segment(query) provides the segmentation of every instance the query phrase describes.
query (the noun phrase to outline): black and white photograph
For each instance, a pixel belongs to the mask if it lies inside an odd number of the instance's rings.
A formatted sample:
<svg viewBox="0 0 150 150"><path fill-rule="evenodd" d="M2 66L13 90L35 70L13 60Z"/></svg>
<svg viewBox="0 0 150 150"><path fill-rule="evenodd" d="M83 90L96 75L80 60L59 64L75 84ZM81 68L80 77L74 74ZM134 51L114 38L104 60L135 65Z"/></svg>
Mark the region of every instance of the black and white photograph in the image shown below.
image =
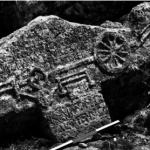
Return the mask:
<svg viewBox="0 0 150 150"><path fill-rule="evenodd" d="M57 1L25 0L17 1L0 1L0 105L0 150L150 150L150 47L150 1Z"/></svg>

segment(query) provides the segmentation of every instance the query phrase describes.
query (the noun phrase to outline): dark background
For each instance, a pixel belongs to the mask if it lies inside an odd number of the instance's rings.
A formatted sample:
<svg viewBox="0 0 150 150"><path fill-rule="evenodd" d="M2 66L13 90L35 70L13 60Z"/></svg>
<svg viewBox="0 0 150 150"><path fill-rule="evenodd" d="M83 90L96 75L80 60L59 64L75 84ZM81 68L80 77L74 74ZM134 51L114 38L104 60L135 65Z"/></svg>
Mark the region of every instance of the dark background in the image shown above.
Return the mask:
<svg viewBox="0 0 150 150"><path fill-rule="evenodd" d="M132 8L142 2L138 1L93 1L60 1L9 1L1 1L0 4L0 34L0 38L1 38L8 35L14 31L24 26L29 22L38 16L51 15L56 15L62 18L72 22L76 22L86 24L95 25L99 25L105 21L107 20L114 21L118 21L119 19L120 18L124 16L131 11Z"/></svg>

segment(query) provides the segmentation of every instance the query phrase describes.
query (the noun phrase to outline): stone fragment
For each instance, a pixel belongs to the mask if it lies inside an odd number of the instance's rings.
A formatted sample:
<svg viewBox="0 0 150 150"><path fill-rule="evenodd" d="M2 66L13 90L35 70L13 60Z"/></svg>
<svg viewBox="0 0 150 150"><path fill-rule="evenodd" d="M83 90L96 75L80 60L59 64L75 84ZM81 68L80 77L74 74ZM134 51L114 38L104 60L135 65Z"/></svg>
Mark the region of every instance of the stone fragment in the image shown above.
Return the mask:
<svg viewBox="0 0 150 150"><path fill-rule="evenodd" d="M88 145L84 143L79 143L79 147L84 148L86 148Z"/></svg>
<svg viewBox="0 0 150 150"><path fill-rule="evenodd" d="M125 63L128 57L128 51L127 40L123 32L127 34L130 32L130 29L119 26L109 29L96 26L83 25L68 22L56 16L48 16L46 17L39 17L32 21L26 26L18 30L0 41L1 45L0 50L1 54L0 58L1 62L1 71L3 74L0 79L2 83L2 88L6 83L6 79L14 77L14 89L16 94L13 99L13 103L15 104L15 110L20 112L25 108L32 108L36 107L41 108L42 114L48 125L44 132L49 135L53 135L58 141L62 141L79 136L84 133L91 131L96 128L103 126L111 121L108 109L104 101L103 96L101 93L101 82L115 76L109 74L116 74L124 70L127 66ZM0 88L5 91L1 95L1 99L6 99L5 93L7 93L7 89ZM10 110L10 106L6 105L9 108L2 112ZM121 51L116 50L120 47ZM105 61L106 57L110 60ZM103 73L100 68L104 69ZM111 42L115 42L110 46ZM9 96L13 96L10 92ZM24 107L23 103L26 103Z"/></svg>
<svg viewBox="0 0 150 150"><path fill-rule="evenodd" d="M37 126L40 126L43 133L56 140L62 142L82 135L111 122L112 120L120 118L122 114L120 112L124 111L126 114L125 106L129 105L133 106L133 103L125 103L126 101L129 102L129 98L124 101L122 97L118 101L117 96L120 91L121 87L126 85L131 86L127 84L126 79L129 75L129 80L133 80L132 87L137 79L140 86L141 84L139 77L143 79L144 75L139 73L139 76L134 78L134 71L139 71L140 67L149 59L149 54L146 46L142 47L145 43L149 34L144 34L148 32L145 30L139 40L132 34L132 30L118 23L113 23L107 22L100 26L83 25L66 21L56 16L47 16L45 17L39 17L32 21L26 26L18 30L7 37L0 40L0 60L1 64L0 69L1 72L0 77L1 86L0 87L0 101L3 107L1 108L0 119L5 120L6 116L15 112L22 113L22 111L34 110L36 108L41 116L41 122L39 121ZM3 123L0 123L0 128L4 128ZM136 48L131 44L131 42L135 44ZM110 24L110 28L105 27ZM1 135L5 134L5 129ZM123 102L127 105L121 105ZM144 78L147 82L149 79ZM143 97L143 93L139 96ZM22 132L17 130L14 132ZM36 116L37 121L39 116ZM9 80L13 78L13 81ZM14 119L14 125L16 123Z"/></svg>

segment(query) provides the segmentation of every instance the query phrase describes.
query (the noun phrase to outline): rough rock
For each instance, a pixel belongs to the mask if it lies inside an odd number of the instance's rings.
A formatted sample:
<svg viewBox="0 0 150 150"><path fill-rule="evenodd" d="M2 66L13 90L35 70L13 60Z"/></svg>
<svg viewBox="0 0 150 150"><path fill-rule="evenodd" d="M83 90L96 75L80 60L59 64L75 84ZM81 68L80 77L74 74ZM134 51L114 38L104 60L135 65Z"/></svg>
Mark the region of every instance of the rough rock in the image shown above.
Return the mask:
<svg viewBox="0 0 150 150"><path fill-rule="evenodd" d="M124 18L125 20L123 22L124 26L130 27L136 34L141 34L137 32L140 31L140 33L143 29L143 27L145 27L149 24L150 20L150 4L149 2L145 2L143 3L142 3L138 5L137 6L132 8L131 12Z"/></svg>
<svg viewBox="0 0 150 150"><path fill-rule="evenodd" d="M1 130L0 136L6 135L25 134L18 128L12 131L11 129L19 124L25 125L21 118L25 118L29 119L31 124L33 124L44 134L59 141L64 141L81 135L106 124L116 119L121 119L127 114L135 110L146 106L149 102L148 88L149 77L144 73L147 71L149 64L148 36L149 28L145 28L140 38L134 35L132 29L124 26L119 23L115 23L108 21L100 26L94 26L72 23L55 16L49 16L45 17L39 17L32 21L26 26L16 31L10 35L0 40L0 59L1 63L0 78L0 99L1 106L0 117L1 119L0 128L6 130ZM29 110L34 113L35 109L40 114L32 119L33 115ZM25 115L29 111L29 116ZM6 124L7 120L9 120L9 124ZM22 112L26 112L21 116ZM38 120L40 115L40 121Z"/></svg>

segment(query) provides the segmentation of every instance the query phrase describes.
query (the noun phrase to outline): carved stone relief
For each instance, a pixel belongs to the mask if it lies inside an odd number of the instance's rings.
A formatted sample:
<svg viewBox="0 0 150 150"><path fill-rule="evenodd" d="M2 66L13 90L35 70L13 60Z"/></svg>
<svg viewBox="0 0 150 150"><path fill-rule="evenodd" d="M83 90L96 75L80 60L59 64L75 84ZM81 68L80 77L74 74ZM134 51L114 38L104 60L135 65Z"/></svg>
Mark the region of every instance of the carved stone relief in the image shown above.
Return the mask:
<svg viewBox="0 0 150 150"><path fill-rule="evenodd" d="M33 67L33 68L28 75L28 77L20 82L16 80L15 86L16 92L18 96L18 101L16 101L16 108L20 110L19 105L20 101L24 99L28 99L28 101L43 107L45 111L45 118L49 121L49 125L51 129L51 131L59 141L63 141L77 136L84 132L88 132L94 129L110 122L110 118L109 114L108 109L100 92L101 87L94 78L101 75L100 68L97 69L96 63L105 70L110 73L117 73L122 71L126 66L126 60L128 56L128 45L125 38L121 34L113 32L106 32L102 34L102 38L99 42L96 49L93 50L93 55L83 58L74 62L59 65L55 68L49 71L45 72L41 69L37 67ZM93 63L93 71L89 66ZM62 59L66 59L70 56L66 54L66 58ZM99 71L96 75L94 70Z"/></svg>
<svg viewBox="0 0 150 150"><path fill-rule="evenodd" d="M13 87L15 91L16 95L14 102L16 111L19 111L25 108L20 106L21 103L26 102L24 106L29 107L32 105L36 105L41 108L43 115L49 123L50 131L60 142L80 135L81 133L88 132L96 128L111 122L110 115L102 94L101 93L101 81L112 77L115 73L119 73L127 67L126 61L129 55L128 43L125 37L118 31L123 27L117 24L112 28L108 30L103 27L93 27L95 28L77 25L72 25L69 23L63 24L64 20L56 18L50 23L41 24L36 26L35 30L31 28L28 32L33 34L27 34L27 38L23 35L19 38L24 41L22 47L17 47L19 40L11 45L12 51L17 52L13 54L14 58L15 65L14 69L15 83ZM4 92L0 93L1 98L7 91L7 87L5 88L0 87L0 91L4 89ZM101 68L102 68L107 72L106 74L102 73ZM30 45L27 52L25 48L23 48ZM27 43L34 43L32 45ZM17 65L19 67L15 69ZM107 73L113 73L110 75ZM20 70L19 66L22 67Z"/></svg>
<svg viewBox="0 0 150 150"><path fill-rule="evenodd" d="M120 72L125 68L127 67L126 59L127 59L129 52L128 44L124 36L120 34L115 32L106 32L104 33L103 33L101 41L99 42L96 50L95 51L95 56L96 60L100 66L108 72L112 73L116 73Z"/></svg>

